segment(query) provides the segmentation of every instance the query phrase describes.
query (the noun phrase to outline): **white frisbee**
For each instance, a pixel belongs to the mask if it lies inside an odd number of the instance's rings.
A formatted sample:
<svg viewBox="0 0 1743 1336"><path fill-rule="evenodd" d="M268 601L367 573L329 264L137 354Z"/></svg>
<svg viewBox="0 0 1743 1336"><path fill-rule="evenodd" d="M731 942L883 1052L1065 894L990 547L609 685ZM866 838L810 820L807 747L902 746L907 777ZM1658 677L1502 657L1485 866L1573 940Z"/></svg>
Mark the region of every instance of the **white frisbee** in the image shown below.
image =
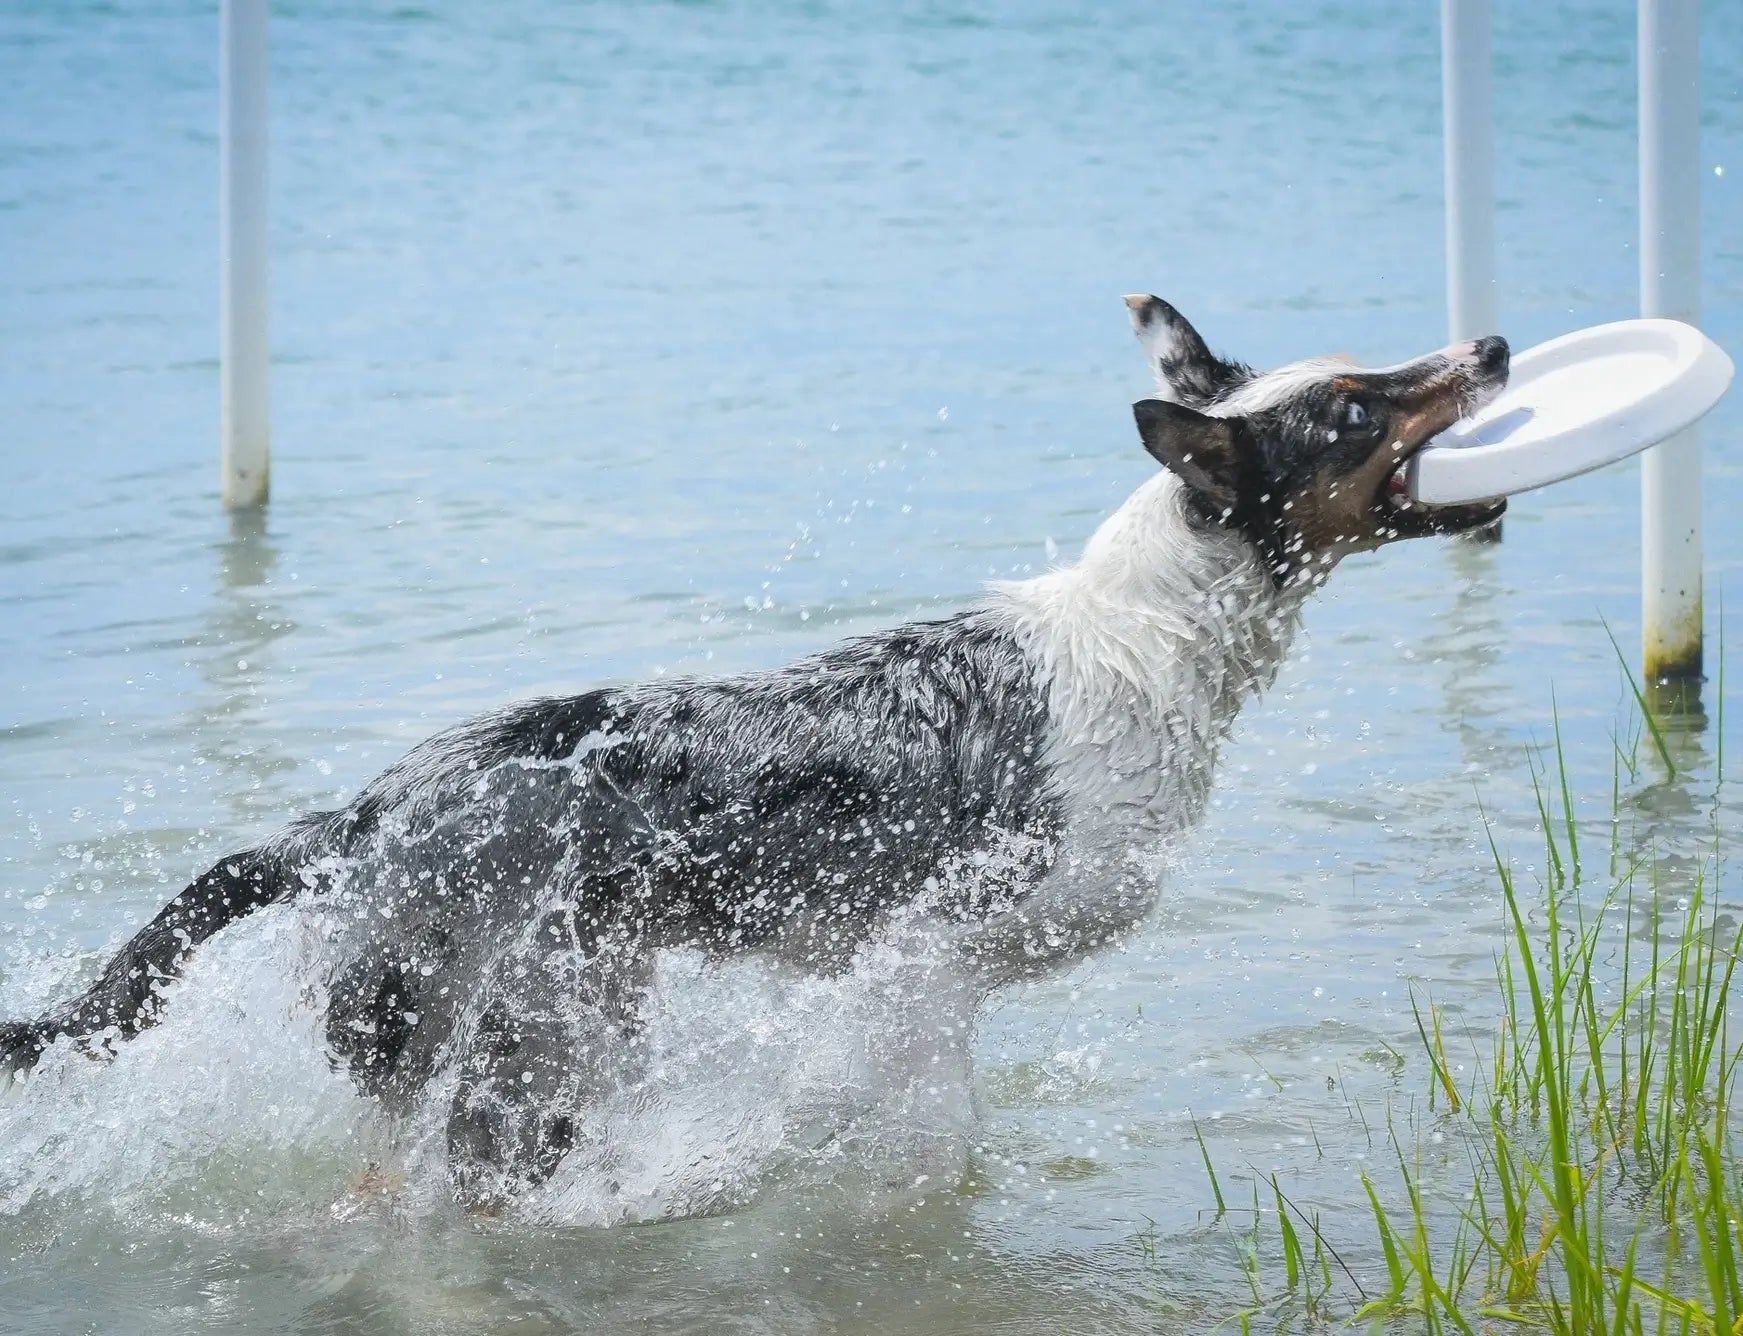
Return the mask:
<svg viewBox="0 0 1743 1336"><path fill-rule="evenodd" d="M1579 330L1535 346L1512 358L1508 387L1477 414L1436 437L1406 463L1407 494L1428 505L1471 502L1523 492L1594 470L1632 455L1668 437L1699 419L1721 399L1733 377L1732 359L1697 328L1675 320L1654 318L1622 321Z"/></svg>

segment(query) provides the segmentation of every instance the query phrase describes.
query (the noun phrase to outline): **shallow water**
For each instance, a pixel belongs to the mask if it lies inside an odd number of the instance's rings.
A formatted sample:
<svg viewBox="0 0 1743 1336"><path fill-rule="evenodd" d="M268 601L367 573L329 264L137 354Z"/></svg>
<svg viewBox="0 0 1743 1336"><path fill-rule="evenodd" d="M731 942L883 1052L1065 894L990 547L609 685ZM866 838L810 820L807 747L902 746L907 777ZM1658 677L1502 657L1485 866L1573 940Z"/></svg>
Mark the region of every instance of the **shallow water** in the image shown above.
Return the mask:
<svg viewBox="0 0 1743 1336"><path fill-rule="evenodd" d="M504 699L630 677L773 664L845 633L969 599L978 583L1066 555L1145 472L1125 407L1146 385L1117 294L1150 288L1180 305L1218 346L1260 363L1333 350L1388 362L1441 341L1436 14L1373 3L1278 6L628 5L275 5L275 499L265 521L227 521L215 501L214 21L202 6L10 6L0 32L0 1014L26 1012L71 984L199 868L303 809L333 804L434 728ZM1001 999L970 1027L942 981L892 959L831 983L663 964L659 1101L611 1110L631 1160L553 1184L540 1220L470 1223L449 1214L374 1112L327 1068L302 986L309 927L290 911L261 916L205 952L164 1024L107 1067L64 1061L0 1109L0 1317L6 1330L1197 1330L1246 1302L1236 1251L1212 1212L1189 1109L1235 1197L1262 1171L1320 1212L1355 1271L1374 1267L1359 1180L1385 1108L1432 1140L1408 990L1425 990L1481 1030L1501 921L1479 804L1524 869L1540 859L1527 755L1560 721L1594 848L1608 844L1614 734L1633 736L1607 623L1625 648L1637 640L1637 471L1626 465L1516 502L1501 546L1417 544L1350 562L1310 613L1304 644L1229 748L1210 820L1178 861L1154 924L1127 949ZM1633 36L1629 6L1499 7L1501 328L1518 346L1634 308ZM1703 40L1706 326L1743 349L1743 7L1708 0ZM1624 774L1620 844L1653 859L1668 899L1686 891L1715 805L1737 829L1735 784L1717 782L1722 691L1711 683L1706 726L1673 737L1682 775ZM1736 582L1743 398L1707 420L1708 606Z"/></svg>

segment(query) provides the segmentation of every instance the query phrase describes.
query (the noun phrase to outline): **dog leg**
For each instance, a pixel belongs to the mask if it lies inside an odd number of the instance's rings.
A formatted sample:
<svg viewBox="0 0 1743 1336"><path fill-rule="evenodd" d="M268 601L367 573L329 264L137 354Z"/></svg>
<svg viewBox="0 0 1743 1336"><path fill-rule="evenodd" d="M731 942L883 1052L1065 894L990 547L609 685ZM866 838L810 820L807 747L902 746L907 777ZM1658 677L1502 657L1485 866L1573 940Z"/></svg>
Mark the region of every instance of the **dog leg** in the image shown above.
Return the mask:
<svg viewBox="0 0 1743 1336"><path fill-rule="evenodd" d="M581 1135L576 1123L606 1092L639 1025L639 1007L649 979L651 958L632 944L623 954L551 952L542 959L517 962L507 982L487 999L459 1057L460 1082L451 1103L447 1129L450 1180L457 1200L470 1209L492 1213L548 1179Z"/></svg>
<svg viewBox="0 0 1743 1336"><path fill-rule="evenodd" d="M35 1021L0 1022L0 1085L33 1068L47 1047L63 1035L83 1040L105 1033L127 1039L156 1022L162 985L178 976L185 960L197 946L239 918L283 897L294 883L285 876L277 858L259 849L226 857L177 895L111 960L97 980L72 1002Z"/></svg>
<svg viewBox="0 0 1743 1336"><path fill-rule="evenodd" d="M989 988L1046 978L1124 939L1141 927L1156 900L1157 886L1154 875L1121 868L1075 873L1055 871L1032 896L975 928L963 942L963 952Z"/></svg>

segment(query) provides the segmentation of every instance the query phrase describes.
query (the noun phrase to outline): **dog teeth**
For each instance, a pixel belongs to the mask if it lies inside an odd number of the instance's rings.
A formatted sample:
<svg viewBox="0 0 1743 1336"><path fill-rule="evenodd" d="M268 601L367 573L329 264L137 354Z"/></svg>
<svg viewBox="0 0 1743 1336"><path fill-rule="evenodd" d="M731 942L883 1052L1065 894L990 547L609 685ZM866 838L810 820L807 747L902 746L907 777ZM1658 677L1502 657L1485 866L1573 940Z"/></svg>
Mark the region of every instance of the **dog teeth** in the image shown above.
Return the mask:
<svg viewBox="0 0 1743 1336"><path fill-rule="evenodd" d="M1420 504L1410 497L1408 489L1407 462L1399 465L1388 477L1386 487L1386 501L1396 511L1413 510Z"/></svg>

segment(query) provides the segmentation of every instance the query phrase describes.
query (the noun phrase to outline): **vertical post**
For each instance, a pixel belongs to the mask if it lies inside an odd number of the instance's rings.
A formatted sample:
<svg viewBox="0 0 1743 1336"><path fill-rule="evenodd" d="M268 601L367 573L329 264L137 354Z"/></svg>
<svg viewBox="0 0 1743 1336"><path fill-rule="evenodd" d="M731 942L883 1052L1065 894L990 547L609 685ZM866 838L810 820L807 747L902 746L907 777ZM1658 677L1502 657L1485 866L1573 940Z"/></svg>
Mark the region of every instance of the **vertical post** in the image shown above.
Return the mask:
<svg viewBox="0 0 1743 1336"><path fill-rule="evenodd" d="M1640 234L1641 314L1700 321L1699 8L1698 0L1638 0ZM1702 464L1698 427L1692 427L1645 452L1642 458L1642 609L1644 673L1649 683L1698 684L1702 673L1702 564L1701 509Z"/></svg>
<svg viewBox="0 0 1743 1336"><path fill-rule="evenodd" d="M1442 0L1442 72L1447 292L1449 342L1463 341L1496 333L1493 73L1490 0ZM1470 533L1472 541L1493 542L1502 538L1501 520Z"/></svg>
<svg viewBox="0 0 1743 1336"><path fill-rule="evenodd" d="M1453 342L1496 333L1494 194L1494 122L1490 0L1441 0L1446 243L1449 334Z"/></svg>
<svg viewBox="0 0 1743 1336"><path fill-rule="evenodd" d="M267 295L268 0L222 0L220 23L220 405L222 493L225 506L235 508L258 506L268 499L270 457L268 304Z"/></svg>

